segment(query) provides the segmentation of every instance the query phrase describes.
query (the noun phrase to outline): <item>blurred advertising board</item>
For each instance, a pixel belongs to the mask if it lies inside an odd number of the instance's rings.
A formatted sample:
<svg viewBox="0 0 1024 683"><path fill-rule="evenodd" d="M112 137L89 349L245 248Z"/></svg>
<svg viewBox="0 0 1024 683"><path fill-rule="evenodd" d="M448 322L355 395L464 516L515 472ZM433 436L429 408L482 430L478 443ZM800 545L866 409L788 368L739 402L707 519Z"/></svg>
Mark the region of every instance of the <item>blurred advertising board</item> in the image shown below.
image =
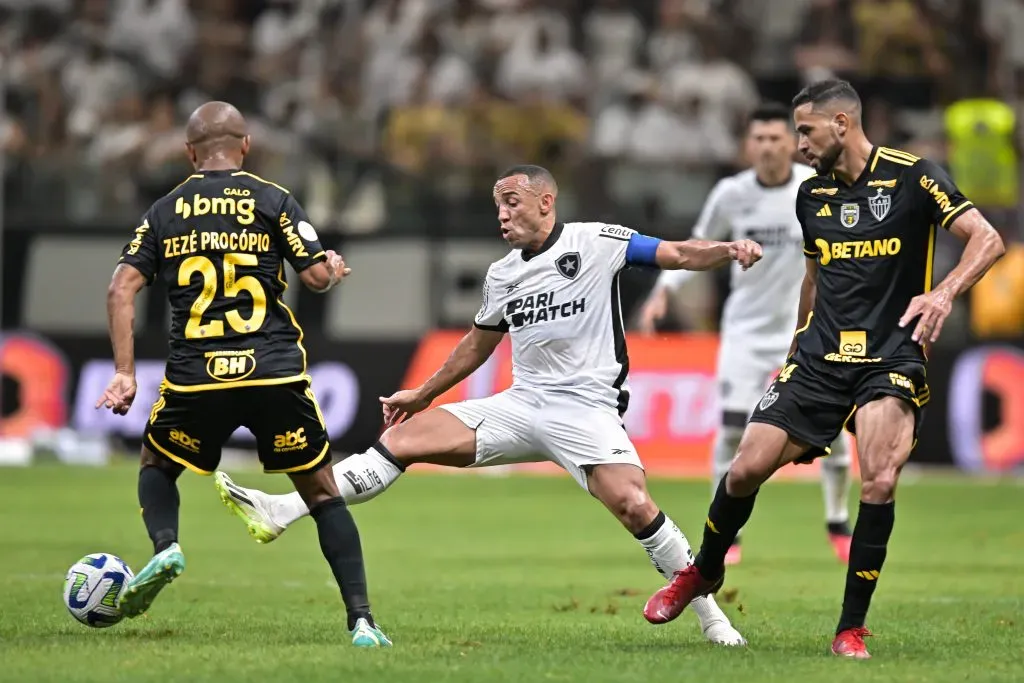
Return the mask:
<svg viewBox="0 0 1024 683"><path fill-rule="evenodd" d="M140 437L163 374L164 341L143 336L137 342L138 399L129 414L122 418L92 407L112 373L108 341L98 338L43 337L32 333L12 332L0 336L0 369L4 375L0 438L27 438L40 429L69 427L84 434L117 436L132 444ZM971 472L1024 472L1024 342L979 345L961 349L934 349L928 369L931 398L912 463L952 465ZM651 474L671 476L707 476L709 456L719 418L718 397L714 375L718 341L716 335L682 334L654 338L628 337L630 359L630 405L623 420ZM334 446L340 452L360 451L371 445L381 432L380 396L421 383L442 364L463 333L459 331L438 331L417 342L330 342L307 333L306 340L312 378ZM511 385L511 347L506 339L482 368L437 400L437 404L486 396ZM244 428L235 434L236 446L252 446L252 438ZM814 467L793 467L792 475L813 476ZM529 465L523 469L551 469Z"/></svg>

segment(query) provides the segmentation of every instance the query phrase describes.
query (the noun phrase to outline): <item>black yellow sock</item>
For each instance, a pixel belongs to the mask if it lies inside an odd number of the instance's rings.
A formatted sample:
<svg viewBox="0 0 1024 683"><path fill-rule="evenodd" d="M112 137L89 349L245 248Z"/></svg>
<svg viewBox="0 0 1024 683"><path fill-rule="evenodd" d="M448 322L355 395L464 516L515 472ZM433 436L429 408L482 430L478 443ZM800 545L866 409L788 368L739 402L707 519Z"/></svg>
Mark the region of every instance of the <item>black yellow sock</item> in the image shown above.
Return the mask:
<svg viewBox="0 0 1024 683"><path fill-rule="evenodd" d="M712 501L704 527L701 549L695 560L695 564L703 577L708 580L714 580L724 573L724 562L728 549L735 541L739 532L747 522L752 512L757 494L757 490L751 495L741 498L731 496L727 493L726 484L727 477L723 477Z"/></svg>
<svg viewBox="0 0 1024 683"><path fill-rule="evenodd" d="M139 471L138 496L143 518L148 534L154 545L154 554L159 553L178 540L179 511L180 498L176 485L176 478L162 469L154 466L145 466Z"/></svg>
<svg viewBox="0 0 1024 683"><path fill-rule="evenodd" d="M864 626L869 605L887 554L887 544L894 526L894 502L879 504L861 502L853 534L841 616L837 629L837 633L847 629Z"/></svg>
<svg viewBox="0 0 1024 683"><path fill-rule="evenodd" d="M372 626L374 621L370 612L364 564L358 528L342 497L338 497L326 501L312 508L310 514L316 523L322 552L329 564L337 582L348 614L348 629L354 628L357 619L366 618Z"/></svg>

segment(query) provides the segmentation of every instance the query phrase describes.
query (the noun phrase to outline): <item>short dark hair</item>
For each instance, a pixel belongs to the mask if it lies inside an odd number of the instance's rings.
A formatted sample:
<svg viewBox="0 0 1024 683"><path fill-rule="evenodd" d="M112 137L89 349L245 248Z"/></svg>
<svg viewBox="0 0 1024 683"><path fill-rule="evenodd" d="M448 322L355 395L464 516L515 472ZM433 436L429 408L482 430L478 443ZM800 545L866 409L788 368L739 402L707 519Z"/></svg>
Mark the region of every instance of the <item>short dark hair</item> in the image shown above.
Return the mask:
<svg viewBox="0 0 1024 683"><path fill-rule="evenodd" d="M553 193L557 193L557 184L551 172L545 168L537 165L525 164L510 167L498 176L498 180L520 175L526 176L531 184L540 183L549 186Z"/></svg>
<svg viewBox="0 0 1024 683"><path fill-rule="evenodd" d="M749 122L767 122L780 120L788 123L791 119L791 110L778 102L764 102L754 109L749 118Z"/></svg>
<svg viewBox="0 0 1024 683"><path fill-rule="evenodd" d="M793 98L792 105L795 108L810 102L814 107L830 102L841 100L847 100L853 102L858 110L862 104L859 95L849 82L841 79L828 79L808 85Z"/></svg>

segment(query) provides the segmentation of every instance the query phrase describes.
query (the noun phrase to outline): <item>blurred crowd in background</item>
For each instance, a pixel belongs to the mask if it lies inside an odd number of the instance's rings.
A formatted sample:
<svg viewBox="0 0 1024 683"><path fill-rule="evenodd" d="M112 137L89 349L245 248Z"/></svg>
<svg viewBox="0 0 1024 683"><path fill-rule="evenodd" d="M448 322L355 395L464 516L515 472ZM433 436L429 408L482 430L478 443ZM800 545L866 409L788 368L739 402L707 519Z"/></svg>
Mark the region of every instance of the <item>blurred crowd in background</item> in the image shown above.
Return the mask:
<svg viewBox="0 0 1024 683"><path fill-rule="evenodd" d="M559 180L563 217L620 222L660 236L685 238L713 182L745 166L742 133L747 114L762 98L786 103L805 83L835 74L850 79L863 95L868 138L946 163L961 186L1012 242L1022 242L1018 152L1024 137L1024 0L0 0L0 50L3 56L4 109L1 123L6 221L57 221L82 226L131 226L145 208L190 172L182 148L182 123L197 105L212 98L230 101L248 117L254 144L249 167L297 193L322 233L486 236L496 225L490 191L496 173L510 164L528 162L549 166ZM979 337L1024 334L1024 259L1014 247L983 300L1000 301L993 325L973 324ZM948 240L940 243L938 272L955 261L960 248ZM713 314L681 314L685 327L714 327Z"/></svg>

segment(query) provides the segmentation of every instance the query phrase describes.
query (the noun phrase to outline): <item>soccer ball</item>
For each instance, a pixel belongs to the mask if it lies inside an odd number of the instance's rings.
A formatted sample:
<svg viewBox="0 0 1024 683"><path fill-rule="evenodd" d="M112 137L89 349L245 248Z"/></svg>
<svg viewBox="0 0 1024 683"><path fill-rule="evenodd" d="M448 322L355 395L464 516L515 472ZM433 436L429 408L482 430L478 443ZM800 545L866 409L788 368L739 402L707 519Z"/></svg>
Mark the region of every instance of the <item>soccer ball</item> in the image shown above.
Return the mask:
<svg viewBox="0 0 1024 683"><path fill-rule="evenodd" d="M84 556L67 571L64 587L64 601L68 610L78 621L91 627L104 628L118 623L123 617L118 605L118 601L124 588L133 577L133 572L123 560L111 554L95 553Z"/></svg>

